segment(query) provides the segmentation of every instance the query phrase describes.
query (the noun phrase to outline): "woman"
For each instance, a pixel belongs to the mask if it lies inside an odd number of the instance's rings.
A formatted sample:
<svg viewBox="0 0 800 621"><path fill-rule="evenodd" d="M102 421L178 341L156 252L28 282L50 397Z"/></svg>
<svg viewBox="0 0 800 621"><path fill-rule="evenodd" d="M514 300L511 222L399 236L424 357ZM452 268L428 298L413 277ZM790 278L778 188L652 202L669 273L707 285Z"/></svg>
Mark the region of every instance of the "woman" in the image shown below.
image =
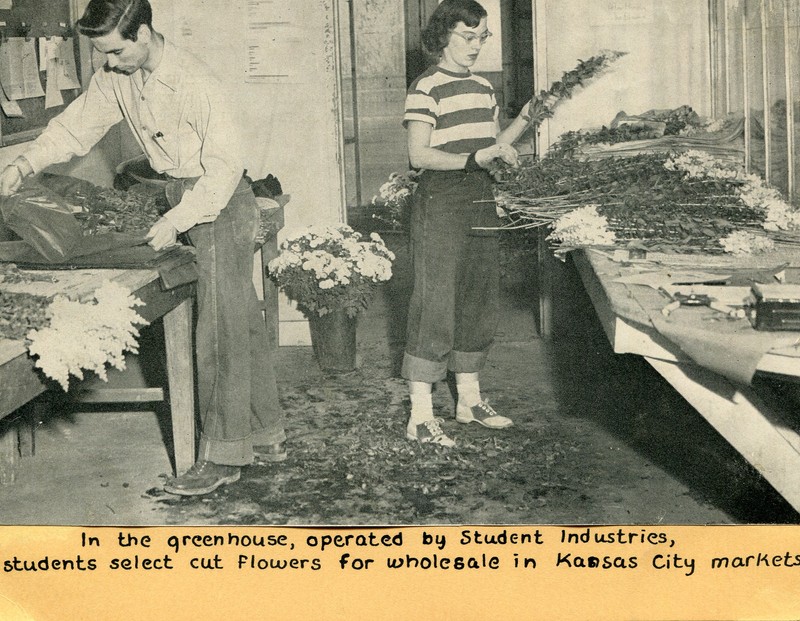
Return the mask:
<svg viewBox="0 0 800 621"><path fill-rule="evenodd" d="M451 448L456 443L444 433L432 410L432 384L445 378L448 371L455 373L458 396L456 420L462 423L476 422L491 429L509 428L513 421L495 412L481 397L479 379L497 325L499 276L497 232L483 228L498 226L489 169L499 165L517 165L517 153L512 146L528 125L528 103L505 131L499 129L497 103L490 82L469 72L490 34L485 9L475 0L445 0L435 9L423 34L424 45L438 61L415 80L409 88L404 118L411 166L422 170L412 212L411 238L414 267L414 285L409 311L407 338L402 374L408 382L412 410L407 426L407 438Z"/></svg>

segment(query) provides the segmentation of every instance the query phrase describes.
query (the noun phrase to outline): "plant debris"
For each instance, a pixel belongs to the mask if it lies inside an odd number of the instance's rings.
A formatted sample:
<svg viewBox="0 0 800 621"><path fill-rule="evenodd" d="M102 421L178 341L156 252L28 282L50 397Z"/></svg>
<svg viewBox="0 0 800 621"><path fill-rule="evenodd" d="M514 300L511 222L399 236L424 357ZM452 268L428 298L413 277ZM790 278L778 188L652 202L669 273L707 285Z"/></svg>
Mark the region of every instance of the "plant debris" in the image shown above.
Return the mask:
<svg viewBox="0 0 800 621"><path fill-rule="evenodd" d="M50 303L49 297L19 292L11 292L0 289L0 338L19 340L24 339L30 330L43 328L48 325L47 309Z"/></svg>
<svg viewBox="0 0 800 621"><path fill-rule="evenodd" d="M127 191L98 187L89 187L86 193L76 194L75 199L82 209L75 217L80 221L84 234L89 235L111 232L122 232L131 234L147 232L168 207L165 196L161 193L131 190Z"/></svg>
<svg viewBox="0 0 800 621"><path fill-rule="evenodd" d="M50 274L45 274L29 271L22 271L13 263L0 262L0 284L15 284L37 282L57 282L57 278Z"/></svg>

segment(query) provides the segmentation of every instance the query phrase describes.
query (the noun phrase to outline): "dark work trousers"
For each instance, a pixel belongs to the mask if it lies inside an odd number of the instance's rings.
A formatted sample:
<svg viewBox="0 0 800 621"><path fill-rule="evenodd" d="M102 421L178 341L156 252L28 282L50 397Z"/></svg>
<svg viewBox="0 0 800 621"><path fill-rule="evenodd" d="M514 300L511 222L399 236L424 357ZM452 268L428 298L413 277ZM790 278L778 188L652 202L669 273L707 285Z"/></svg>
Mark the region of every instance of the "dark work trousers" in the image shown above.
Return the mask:
<svg viewBox="0 0 800 621"><path fill-rule="evenodd" d="M284 414L279 404L274 368L265 323L258 302L253 282L254 239L258 224L258 206L249 185L243 178L228 204L213 222L196 225L187 232L195 251L199 275L197 291L196 361L200 417L202 426L199 459L225 465L247 465L253 462L253 446L269 444L285 440ZM176 203L183 191L176 193L168 191L171 205ZM191 187L193 180L178 180L173 182L183 188Z"/></svg>
<svg viewBox="0 0 800 621"><path fill-rule="evenodd" d="M482 369L495 334L498 318L499 272L499 235L497 230L482 230L478 227L497 227L499 223L493 198L491 178L485 170L468 173L461 171L426 171L421 175L412 209L411 246L414 274L414 283L409 309L406 347L401 375L407 380L434 383L445 378L448 370L457 373L475 373Z"/></svg>

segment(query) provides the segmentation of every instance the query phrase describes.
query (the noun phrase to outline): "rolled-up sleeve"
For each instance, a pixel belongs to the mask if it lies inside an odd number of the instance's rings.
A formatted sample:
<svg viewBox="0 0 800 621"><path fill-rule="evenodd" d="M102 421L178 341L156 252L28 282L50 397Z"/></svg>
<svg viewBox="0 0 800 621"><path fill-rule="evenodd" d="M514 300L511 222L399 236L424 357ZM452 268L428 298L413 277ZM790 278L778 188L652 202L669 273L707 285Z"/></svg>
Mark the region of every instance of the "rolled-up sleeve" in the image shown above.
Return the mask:
<svg viewBox="0 0 800 621"><path fill-rule="evenodd" d="M438 115L438 105L436 100L428 93L418 89L410 91L407 95L405 103L405 111L402 125L407 126L409 121L419 121L424 122L436 127Z"/></svg>
<svg viewBox="0 0 800 621"><path fill-rule="evenodd" d="M84 156L107 133L109 129L123 119L123 115L114 92L112 83L104 70L100 70L94 74L86 91L77 98L60 114L51 120L41 135L35 140L24 154L36 174L53 164L65 162L76 156Z"/></svg>

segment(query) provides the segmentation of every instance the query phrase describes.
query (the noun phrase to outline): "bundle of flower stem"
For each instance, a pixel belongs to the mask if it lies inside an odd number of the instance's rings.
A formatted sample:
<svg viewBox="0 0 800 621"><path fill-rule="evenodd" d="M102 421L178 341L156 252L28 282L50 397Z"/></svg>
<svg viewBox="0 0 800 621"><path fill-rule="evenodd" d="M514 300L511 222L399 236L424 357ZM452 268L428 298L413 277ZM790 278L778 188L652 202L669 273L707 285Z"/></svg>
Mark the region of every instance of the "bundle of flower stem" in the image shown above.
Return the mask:
<svg viewBox="0 0 800 621"><path fill-rule="evenodd" d="M550 149L549 155L594 159L610 157L627 157L635 155L675 152L696 149L710 154L717 158L733 162L741 162L744 158L744 122L742 114L732 114L725 118L707 125L689 126L684 131L668 132L659 137L647 137L647 129L632 125L624 125L614 128L605 127L589 131L582 130L565 132Z"/></svg>
<svg viewBox="0 0 800 621"><path fill-rule="evenodd" d="M554 82L548 90L543 90L533 96L529 110L530 119L529 126L538 126L546 119L552 117L557 106L567 99L571 98L577 89L586 86L609 68L614 62L628 53L617 51L604 51L599 54L591 57L587 60L579 60L575 68L564 73L559 81Z"/></svg>
<svg viewBox="0 0 800 621"><path fill-rule="evenodd" d="M509 177L498 182L498 203L509 215L508 228L534 228L555 223L575 211L591 205L616 240L635 240L645 246L680 252L722 252L721 238L735 231L748 230L762 232L769 213L765 206L742 198L753 195L756 187L753 177L723 168L724 174L704 174L702 167L692 174L676 163L676 156L664 154L647 154L628 157L585 161L572 158L549 157L524 163ZM793 234L784 231L783 238L789 239Z"/></svg>

